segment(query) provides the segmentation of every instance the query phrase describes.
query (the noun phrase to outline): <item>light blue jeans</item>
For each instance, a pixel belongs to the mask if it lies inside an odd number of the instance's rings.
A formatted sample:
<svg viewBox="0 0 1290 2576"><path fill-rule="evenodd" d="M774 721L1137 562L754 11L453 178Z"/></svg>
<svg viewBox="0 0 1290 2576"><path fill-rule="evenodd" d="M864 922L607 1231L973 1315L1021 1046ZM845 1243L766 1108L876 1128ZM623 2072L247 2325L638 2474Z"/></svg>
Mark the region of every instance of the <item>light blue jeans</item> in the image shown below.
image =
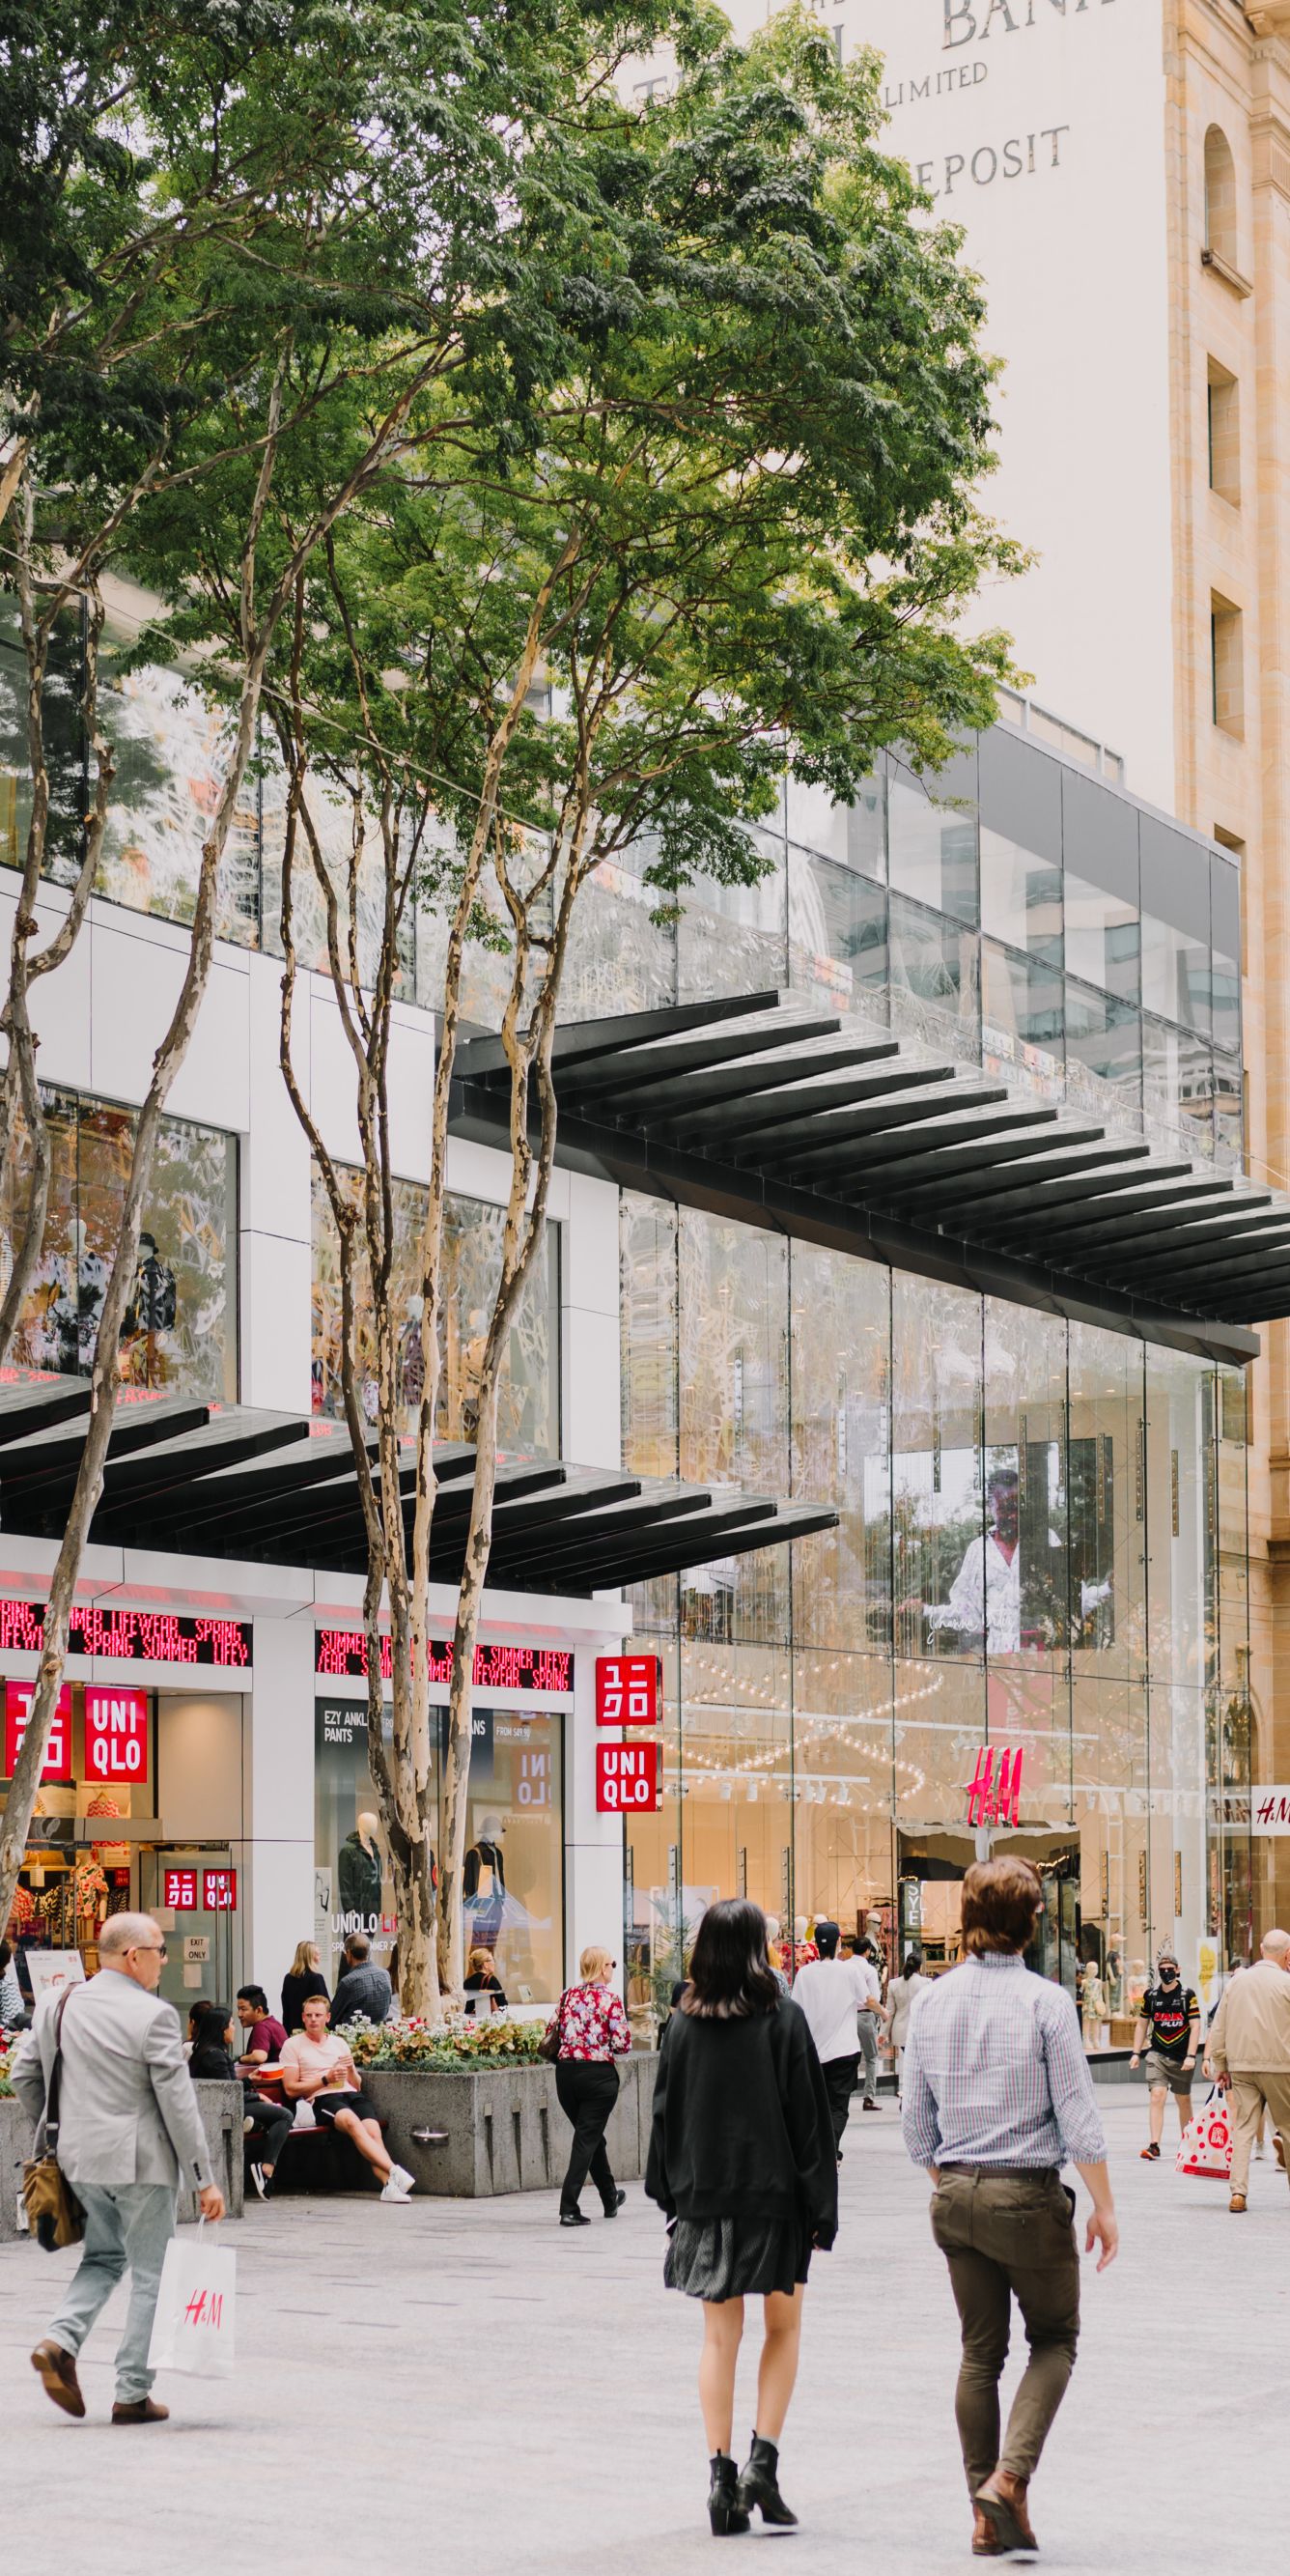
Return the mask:
<svg viewBox="0 0 1290 2576"><path fill-rule="evenodd" d="M112 2186L78 2183L74 2187L87 2217L82 2256L49 2334L64 2350L77 2355L113 2289L128 2269L132 2279L124 2332L116 2354L116 2402L132 2404L149 2394L155 2375L146 2365L165 2252L175 2230L176 2190L172 2185L140 2183Z"/></svg>
<svg viewBox="0 0 1290 2576"><path fill-rule="evenodd" d="M877 2026L871 2014L861 2013L858 2018L859 2045L864 2067L863 2082L863 2095L866 2102L877 2101L878 2053Z"/></svg>

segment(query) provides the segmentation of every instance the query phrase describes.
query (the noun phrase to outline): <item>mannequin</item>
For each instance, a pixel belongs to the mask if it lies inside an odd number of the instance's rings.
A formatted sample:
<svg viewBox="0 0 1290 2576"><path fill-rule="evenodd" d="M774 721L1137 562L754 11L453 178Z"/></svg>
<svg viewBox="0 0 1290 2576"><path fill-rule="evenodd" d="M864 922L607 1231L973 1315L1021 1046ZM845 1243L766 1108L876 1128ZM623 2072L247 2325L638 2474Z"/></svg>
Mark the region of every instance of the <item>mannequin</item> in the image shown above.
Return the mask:
<svg viewBox="0 0 1290 2576"><path fill-rule="evenodd" d="M341 1913L359 1915L362 1929L369 1930L380 1915L383 1871L382 1859L377 1837L380 1823L375 1814L365 1811L358 1814L355 1828L341 1846L338 1858L338 1888Z"/></svg>
<svg viewBox="0 0 1290 2576"><path fill-rule="evenodd" d="M492 1947L503 1925L506 1899L504 1841L505 1821L493 1811L484 1815L475 1840L465 1854L463 1877L463 1902L470 1910L469 1934L473 1946Z"/></svg>

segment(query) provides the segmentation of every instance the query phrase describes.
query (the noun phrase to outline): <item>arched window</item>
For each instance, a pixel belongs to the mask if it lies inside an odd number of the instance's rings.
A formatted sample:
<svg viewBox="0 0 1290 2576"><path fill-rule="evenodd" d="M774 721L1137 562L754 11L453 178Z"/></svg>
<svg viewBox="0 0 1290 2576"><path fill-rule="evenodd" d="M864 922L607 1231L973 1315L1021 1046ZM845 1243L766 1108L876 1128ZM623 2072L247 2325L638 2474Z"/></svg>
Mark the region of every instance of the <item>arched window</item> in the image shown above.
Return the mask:
<svg viewBox="0 0 1290 2576"><path fill-rule="evenodd" d="M1238 267L1236 176L1231 148L1221 129L1213 125L1206 132L1204 147L1204 178L1205 248L1219 256L1232 268Z"/></svg>

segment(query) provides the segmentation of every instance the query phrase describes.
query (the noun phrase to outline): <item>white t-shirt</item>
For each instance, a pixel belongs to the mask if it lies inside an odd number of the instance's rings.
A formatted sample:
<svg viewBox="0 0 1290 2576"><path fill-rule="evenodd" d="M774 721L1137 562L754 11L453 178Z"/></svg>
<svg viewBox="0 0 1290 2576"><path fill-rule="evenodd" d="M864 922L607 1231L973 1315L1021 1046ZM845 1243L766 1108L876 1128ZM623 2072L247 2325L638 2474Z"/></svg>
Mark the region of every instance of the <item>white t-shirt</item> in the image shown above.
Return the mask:
<svg viewBox="0 0 1290 2576"><path fill-rule="evenodd" d="M880 1999L880 1980L868 1961L835 1959L810 1962L800 1970L792 1988L793 1998L804 2012L822 2064L860 2053L855 2014Z"/></svg>

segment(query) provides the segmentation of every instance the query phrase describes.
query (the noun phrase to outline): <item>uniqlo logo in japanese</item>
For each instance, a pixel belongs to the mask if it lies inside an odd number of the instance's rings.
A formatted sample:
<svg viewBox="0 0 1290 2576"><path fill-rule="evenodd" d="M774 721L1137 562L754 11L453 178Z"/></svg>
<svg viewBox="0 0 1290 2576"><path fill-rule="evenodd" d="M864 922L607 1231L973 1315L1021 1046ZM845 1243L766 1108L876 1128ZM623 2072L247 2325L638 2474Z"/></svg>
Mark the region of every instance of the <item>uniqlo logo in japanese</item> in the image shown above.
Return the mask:
<svg viewBox="0 0 1290 2576"><path fill-rule="evenodd" d="M165 1907L177 1912L197 1910L197 1871L192 1868L167 1868L163 1876L163 1903Z"/></svg>
<svg viewBox="0 0 1290 2576"><path fill-rule="evenodd" d="M42 1781L64 1781L72 1776L72 1687L65 1683L60 1689L50 1730L41 1777ZM5 1685L5 1766L7 1777L12 1777L27 1729L36 1683L10 1680Z"/></svg>
<svg viewBox="0 0 1290 2576"><path fill-rule="evenodd" d="M997 1761L995 1747L983 1746L978 1748L974 1773L967 1786L967 1822L972 1826L995 1824L1018 1825L1023 1756L1022 1749L998 1748Z"/></svg>
<svg viewBox="0 0 1290 2576"><path fill-rule="evenodd" d="M236 1911L237 1897L237 1873L235 1869L208 1869L203 1872L203 1901L206 1911Z"/></svg>
<svg viewBox="0 0 1290 2576"><path fill-rule="evenodd" d="M655 1726L662 1715L661 1668L658 1657L650 1654L603 1656L596 1660L596 1712L598 1726Z"/></svg>

